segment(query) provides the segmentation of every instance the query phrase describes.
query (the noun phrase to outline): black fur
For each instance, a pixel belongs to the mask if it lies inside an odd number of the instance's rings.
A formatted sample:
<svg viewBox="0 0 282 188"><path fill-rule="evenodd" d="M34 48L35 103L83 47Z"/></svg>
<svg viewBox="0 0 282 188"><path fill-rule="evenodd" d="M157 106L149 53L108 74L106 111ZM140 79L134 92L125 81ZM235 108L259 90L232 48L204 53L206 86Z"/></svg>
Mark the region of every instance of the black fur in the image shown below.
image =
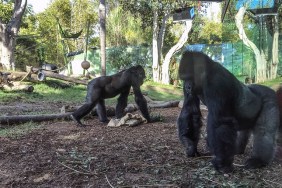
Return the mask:
<svg viewBox="0 0 282 188"><path fill-rule="evenodd" d="M235 76L218 63L213 61L206 55L200 52L191 52L187 51L183 53L179 68L179 77L184 81L184 85L188 83L192 86L191 92L196 96L192 99L196 101L184 104L191 107L184 107L181 112L178 121L179 132L182 132L183 123L189 125L187 118L190 115L186 108L196 108L198 97L208 108L207 137L208 145L211 151L216 156L211 162L217 170L223 172L231 172L233 169L233 161L235 153L243 153L247 144L251 131L254 135L253 150L252 155L246 162L245 166L248 168L256 168L264 166L270 163L273 158L275 147L275 136L278 130L279 124L279 110L276 95L274 91L267 87L255 84L247 86L237 80ZM198 137L199 130L189 129L193 131L185 135L188 140L194 137ZM187 148L191 147L195 147L195 142L187 144L190 146L183 145ZM195 156L198 150L194 149L194 152L188 156ZM184 94L186 102L190 98Z"/></svg>
<svg viewBox="0 0 282 188"><path fill-rule="evenodd" d="M83 105L72 114L72 118L76 121L79 126L84 126L80 120L92 110L97 105L97 112L100 122L108 122L105 105L105 99L114 97L120 94L116 107L116 117L121 118L124 114L124 110L127 105L127 99L132 86L134 93L136 102L142 114L147 120L149 122L151 121L147 106L147 102L141 92L140 86L142 85L145 78L145 72L141 65L137 65L113 75L109 76L105 76L99 77L94 79L88 83L87 90L86 103Z"/></svg>

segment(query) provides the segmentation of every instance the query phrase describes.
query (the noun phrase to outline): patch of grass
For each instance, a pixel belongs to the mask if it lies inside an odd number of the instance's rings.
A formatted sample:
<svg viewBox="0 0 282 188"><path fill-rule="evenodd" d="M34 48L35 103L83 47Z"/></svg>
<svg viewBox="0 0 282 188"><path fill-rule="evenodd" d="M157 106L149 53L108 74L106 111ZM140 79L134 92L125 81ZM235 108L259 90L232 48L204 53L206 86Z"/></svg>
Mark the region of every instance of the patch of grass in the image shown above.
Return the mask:
<svg viewBox="0 0 282 188"><path fill-rule="evenodd" d="M32 93L9 91L11 92L6 92L0 91L0 95L1 101L7 103L16 101L21 102L32 102L39 103L43 101L48 102L63 102L63 101L72 103L83 102L86 95L86 86L78 85L63 89L59 88L54 88L47 85L43 82L38 84L34 84L34 90Z"/></svg>
<svg viewBox="0 0 282 188"><path fill-rule="evenodd" d="M40 128L41 127L37 124L33 122L30 122L26 123L19 125L2 128L0 128L0 136L2 137L6 137L15 138L26 134L32 131L32 130Z"/></svg>
<svg viewBox="0 0 282 188"><path fill-rule="evenodd" d="M282 85L282 77L281 77L271 80L261 83L263 85L270 87L274 89L277 89L278 88L281 83Z"/></svg>
<svg viewBox="0 0 282 188"><path fill-rule="evenodd" d="M61 102L65 104L81 104L85 101L85 97L87 92L86 86L80 85L75 85L63 89L59 87L52 87L52 84L45 82L41 82L33 85L35 90L31 93L10 91L11 92L6 92L0 91L1 104L2 103L22 102L29 103L35 103L48 102L52 103ZM142 92L146 94L150 99L160 101L181 100L183 98L182 89L174 87L170 85L165 85L157 83L151 82L145 82L141 88ZM116 106L118 96L113 98L106 100L106 104ZM130 95L128 99L128 103L134 103L134 95ZM56 82L60 82L57 79Z"/></svg>
<svg viewBox="0 0 282 188"><path fill-rule="evenodd" d="M179 100L183 99L183 95L182 90L181 88L175 87L171 85L165 85L157 83L151 82L145 82L141 87L141 89L142 93L146 94L150 99L157 101L166 101ZM118 96L110 99L106 99L106 104L109 105L116 105ZM133 103L135 102L133 93L132 95L129 95L128 99L128 103Z"/></svg>
<svg viewBox="0 0 282 188"><path fill-rule="evenodd" d="M183 99L183 96L182 89L178 87L175 87L171 85L164 85L152 82L146 82L141 88L143 93L146 93L152 100L163 101L179 100Z"/></svg>

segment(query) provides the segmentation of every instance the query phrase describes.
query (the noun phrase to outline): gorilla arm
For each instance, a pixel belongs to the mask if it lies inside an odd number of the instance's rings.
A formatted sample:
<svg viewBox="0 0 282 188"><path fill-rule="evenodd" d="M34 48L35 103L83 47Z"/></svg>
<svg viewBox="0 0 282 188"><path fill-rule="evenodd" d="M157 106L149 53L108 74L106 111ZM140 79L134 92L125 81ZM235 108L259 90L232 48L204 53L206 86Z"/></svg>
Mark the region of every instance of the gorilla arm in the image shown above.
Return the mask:
<svg viewBox="0 0 282 188"><path fill-rule="evenodd" d="M190 84L185 82L183 89L184 96L184 100L183 107L177 121L178 135L181 142L184 147L185 147L186 151L186 155L190 157L199 156L199 154L197 150L198 140L199 142L200 131L202 124L201 119L200 102L197 96L191 94L191 88Z"/></svg>
<svg viewBox="0 0 282 188"><path fill-rule="evenodd" d="M142 93L140 89L140 87L136 86L132 86L133 88L134 93L135 97L135 101L139 108L144 118L149 122L151 122L151 119L148 111L147 102Z"/></svg>

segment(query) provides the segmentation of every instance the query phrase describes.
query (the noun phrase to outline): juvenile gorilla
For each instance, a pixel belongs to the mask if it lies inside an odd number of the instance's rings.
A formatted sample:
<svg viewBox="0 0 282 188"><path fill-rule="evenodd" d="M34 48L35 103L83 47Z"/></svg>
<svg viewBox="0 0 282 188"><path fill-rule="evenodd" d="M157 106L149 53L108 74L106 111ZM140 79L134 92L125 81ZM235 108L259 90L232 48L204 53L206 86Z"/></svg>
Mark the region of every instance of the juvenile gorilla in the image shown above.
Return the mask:
<svg viewBox="0 0 282 188"><path fill-rule="evenodd" d="M121 118L124 114L124 110L127 105L128 95L132 86L135 97L135 100L142 114L147 120L149 122L151 121L147 106L147 102L141 92L140 86L142 85L145 78L145 72L141 65L137 65L113 75L109 76L102 76L94 79L88 83L86 100L85 104L78 109L71 115L72 119L76 121L79 126L86 126L79 121L92 110L97 105L97 112L100 122L107 122L109 121L106 114L105 99L114 97L120 94L116 107L116 112L115 114L117 118Z"/></svg>
<svg viewBox="0 0 282 188"><path fill-rule="evenodd" d="M184 81L184 94L186 103L182 110L178 119L178 128L180 140L184 144L188 156L194 156L198 154L197 149L197 145L199 138L200 124L191 120L192 113L198 115L199 99L208 107L207 134L207 143L211 151L215 156L212 163L216 170L227 173L233 171L233 165L234 155L238 153L243 153L247 144L250 134L253 133L253 147L251 156L245 163L245 168L258 168L269 164L273 158L275 149L276 135L279 125L279 109L275 92L270 88L260 85L252 84L247 86L237 80L235 76L218 63L213 61L206 55L200 52L193 52L187 51L183 53L179 68L179 78Z"/></svg>

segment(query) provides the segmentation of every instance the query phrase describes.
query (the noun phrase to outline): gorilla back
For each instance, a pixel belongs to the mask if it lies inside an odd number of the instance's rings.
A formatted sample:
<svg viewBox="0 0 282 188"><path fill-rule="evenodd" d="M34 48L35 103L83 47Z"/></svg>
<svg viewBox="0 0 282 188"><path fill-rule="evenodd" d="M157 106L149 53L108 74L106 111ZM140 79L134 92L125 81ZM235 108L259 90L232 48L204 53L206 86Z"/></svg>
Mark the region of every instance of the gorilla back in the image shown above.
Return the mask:
<svg viewBox="0 0 282 188"><path fill-rule="evenodd" d="M279 125L279 112L276 95L274 91L267 87L255 84L246 86L242 83L232 74L217 62L215 62L206 55L200 52L193 52L185 51L182 57L179 68L179 76L184 82L184 88L191 88L191 95L200 99L207 106L208 110L207 133L208 137L207 139L209 147L216 157L212 161L214 166L218 171L229 172L233 170L233 161L235 153L243 153L247 144L251 131L254 135L253 150L251 157L246 162L245 166L248 168L258 168L266 165L272 160L275 148L275 138ZM189 117L189 113L185 113L181 112L178 122L178 129L184 129L181 120ZM195 135L200 131L188 128L196 126L187 124L188 130L195 131L186 135ZM195 102L190 104L195 106Z"/></svg>

